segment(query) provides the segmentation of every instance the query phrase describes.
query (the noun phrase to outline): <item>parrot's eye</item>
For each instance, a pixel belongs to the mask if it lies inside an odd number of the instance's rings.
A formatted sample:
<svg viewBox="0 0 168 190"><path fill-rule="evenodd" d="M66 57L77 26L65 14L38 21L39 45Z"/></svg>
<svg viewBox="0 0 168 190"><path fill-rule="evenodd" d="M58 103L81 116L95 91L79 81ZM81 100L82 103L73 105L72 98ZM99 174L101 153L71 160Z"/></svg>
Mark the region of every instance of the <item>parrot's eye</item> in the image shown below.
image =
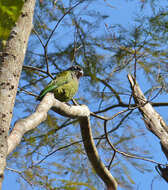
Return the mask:
<svg viewBox="0 0 168 190"><path fill-rule="evenodd" d="M80 66L76 65L71 67L67 70L70 70L74 72L75 72L75 74L78 79L82 76L83 76L84 72L83 74L83 70Z"/></svg>
<svg viewBox="0 0 168 190"><path fill-rule="evenodd" d="M82 70L79 66L75 66L75 70L81 71Z"/></svg>
<svg viewBox="0 0 168 190"><path fill-rule="evenodd" d="M74 71L82 71L81 67L77 66L73 66L69 68L69 70Z"/></svg>

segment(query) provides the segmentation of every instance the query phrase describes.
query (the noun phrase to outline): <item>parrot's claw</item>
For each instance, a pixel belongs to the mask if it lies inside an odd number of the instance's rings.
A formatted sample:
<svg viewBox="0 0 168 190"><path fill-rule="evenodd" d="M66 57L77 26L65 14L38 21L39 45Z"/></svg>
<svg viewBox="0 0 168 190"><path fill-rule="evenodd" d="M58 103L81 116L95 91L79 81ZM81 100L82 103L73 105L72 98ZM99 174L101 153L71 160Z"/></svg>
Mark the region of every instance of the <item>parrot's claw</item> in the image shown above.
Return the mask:
<svg viewBox="0 0 168 190"><path fill-rule="evenodd" d="M72 101L74 105L79 105L76 100L72 98Z"/></svg>
<svg viewBox="0 0 168 190"><path fill-rule="evenodd" d="M67 104L65 105L72 106L70 103L66 102L63 103Z"/></svg>

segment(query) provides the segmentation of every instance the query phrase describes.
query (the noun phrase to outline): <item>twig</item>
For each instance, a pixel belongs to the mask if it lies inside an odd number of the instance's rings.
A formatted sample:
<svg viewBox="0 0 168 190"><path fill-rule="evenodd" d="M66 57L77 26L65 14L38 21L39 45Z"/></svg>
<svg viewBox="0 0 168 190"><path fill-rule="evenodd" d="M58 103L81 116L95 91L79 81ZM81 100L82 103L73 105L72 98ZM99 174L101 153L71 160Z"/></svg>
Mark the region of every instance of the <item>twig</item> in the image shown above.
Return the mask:
<svg viewBox="0 0 168 190"><path fill-rule="evenodd" d="M162 86L157 93L156 94L156 95L151 98L149 102L150 102L156 98L157 98L158 95L162 92L163 88Z"/></svg>
<svg viewBox="0 0 168 190"><path fill-rule="evenodd" d="M104 109L92 112L92 113L96 114L105 112L114 108L121 107L129 107L129 105L131 110L134 106L135 109L136 105L137 104L132 104L122 103L118 103L120 104L115 104L105 108ZM146 101L149 103L154 107L161 107L168 106L168 102L154 102Z"/></svg>
<svg viewBox="0 0 168 190"><path fill-rule="evenodd" d="M24 64L23 69L29 69L33 70L38 71L40 72L48 75L48 72L45 71L36 67L29 66L25 66Z"/></svg>
<svg viewBox="0 0 168 190"><path fill-rule="evenodd" d="M49 36L49 37L44 47L47 47L50 40L53 34L58 26L65 16L69 13L76 7L81 3L84 2L82 1L84 0L80 1L72 7L66 12L65 13L58 21L54 28Z"/></svg>
<svg viewBox="0 0 168 190"><path fill-rule="evenodd" d="M97 118L104 120L108 120L108 118L103 116L97 115L96 113L92 112L90 112L90 115Z"/></svg>
<svg viewBox="0 0 168 190"><path fill-rule="evenodd" d="M131 109L126 109L124 110L123 110L117 113L110 117L106 117L95 114L97 113L91 112L90 113L91 117L92 116L106 121L114 119L115 117L121 114L130 110Z"/></svg>
<svg viewBox="0 0 168 190"><path fill-rule="evenodd" d="M108 168L109 171L111 167L111 165L115 157L116 153L116 151L114 151L112 158L107 168Z"/></svg>
<svg viewBox="0 0 168 190"><path fill-rule="evenodd" d="M44 47L44 52L45 60L47 67L47 72L51 79L55 79L54 78L52 75L49 70L48 57L47 50L47 46Z"/></svg>
<svg viewBox="0 0 168 190"><path fill-rule="evenodd" d="M138 159L150 162L156 164L163 165L164 166L168 166L167 164L163 164L158 162L151 159L146 158L138 156L137 156L130 154L120 151L116 148L115 147L111 142L109 139L107 131L107 127L106 124L107 126L107 121L104 121L104 129L106 138L108 143L112 149L114 151L126 157Z"/></svg>
<svg viewBox="0 0 168 190"><path fill-rule="evenodd" d="M21 176L19 177L21 177L30 185L32 189L34 189L33 184L29 181L27 180L23 174L23 172L17 170L12 168L6 167L6 169L16 173L19 175Z"/></svg>
<svg viewBox="0 0 168 190"><path fill-rule="evenodd" d="M116 126L110 130L108 131L108 135L109 134L115 131L120 127L123 122L133 111L132 109L131 111L126 114L120 121L117 125L118 126ZM102 137L105 137L105 134L104 134L100 136L102 138L97 142L96 147L100 144L101 140L105 138Z"/></svg>
<svg viewBox="0 0 168 190"><path fill-rule="evenodd" d="M39 96L35 94L26 90L22 88L18 87L20 90L21 91L22 91L29 95L36 97L37 97Z"/></svg>
<svg viewBox="0 0 168 190"><path fill-rule="evenodd" d="M48 157L52 155L58 151L69 147L71 146L82 142L82 140L78 141L76 141L72 143L61 147L52 151L39 161L32 165L31 168L38 165L48 158Z"/></svg>
<svg viewBox="0 0 168 190"><path fill-rule="evenodd" d="M134 64L134 77L136 81L136 77L137 67L137 51L135 46L134 51L134 61L135 59Z"/></svg>
<svg viewBox="0 0 168 190"><path fill-rule="evenodd" d="M119 92L115 92L117 91L113 88L111 88L113 87L109 85L109 83L104 80L97 77L96 79L102 83L111 90L111 91L115 96L118 101L118 103L122 104L122 101L118 93Z"/></svg>
<svg viewBox="0 0 168 190"><path fill-rule="evenodd" d="M71 10L78 6L79 4L83 2L83 0L79 2L68 10L69 11L65 12L65 14L59 19L54 28L51 32L46 43L44 44L46 45L43 45L44 50L45 60L47 67L47 72L49 76L53 79L54 79L49 70L48 58L47 51L48 44L51 39L52 36L58 26L63 19L67 14L71 12Z"/></svg>
<svg viewBox="0 0 168 190"><path fill-rule="evenodd" d="M35 29L33 28L32 30L35 34L39 40L43 47L44 47L44 44L41 39L39 35Z"/></svg>

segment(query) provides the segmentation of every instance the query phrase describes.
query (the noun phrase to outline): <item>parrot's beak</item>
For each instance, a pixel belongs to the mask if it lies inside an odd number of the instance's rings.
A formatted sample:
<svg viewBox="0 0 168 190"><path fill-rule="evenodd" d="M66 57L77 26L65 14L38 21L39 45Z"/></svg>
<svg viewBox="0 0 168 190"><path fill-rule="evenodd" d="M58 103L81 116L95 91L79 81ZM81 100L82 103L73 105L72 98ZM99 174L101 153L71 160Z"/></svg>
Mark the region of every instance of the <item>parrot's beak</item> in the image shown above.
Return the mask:
<svg viewBox="0 0 168 190"><path fill-rule="evenodd" d="M83 70L82 70L79 72L82 77L84 74Z"/></svg>
<svg viewBox="0 0 168 190"><path fill-rule="evenodd" d="M78 72L78 76L77 77L79 78L83 76L84 74L83 70L82 70Z"/></svg>

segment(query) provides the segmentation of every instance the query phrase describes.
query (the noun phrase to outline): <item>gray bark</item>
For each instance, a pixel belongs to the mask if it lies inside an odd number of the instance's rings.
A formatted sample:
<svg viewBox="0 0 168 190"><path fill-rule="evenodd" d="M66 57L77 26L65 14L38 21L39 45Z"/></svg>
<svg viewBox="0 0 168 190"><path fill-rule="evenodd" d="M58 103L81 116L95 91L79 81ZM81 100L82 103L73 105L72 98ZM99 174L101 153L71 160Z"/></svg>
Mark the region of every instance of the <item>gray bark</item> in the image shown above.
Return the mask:
<svg viewBox="0 0 168 190"><path fill-rule="evenodd" d="M168 127L163 119L156 111L148 101L145 97L138 84L135 80L133 76L129 75L128 74L128 78L131 86L133 96L136 104L142 115L147 128L155 135L160 139L160 142L161 144L168 153ZM165 155L167 158L168 160L168 156L166 153Z"/></svg>
<svg viewBox="0 0 168 190"><path fill-rule="evenodd" d="M35 5L35 0L28 0L24 3L21 14L15 26L12 30L9 39L8 39L5 47L1 53L0 62L0 189L1 189L6 163L7 149L8 151L7 141L8 133L11 121L16 94L19 81L25 54L27 46L28 39L32 28L33 13Z"/></svg>
<svg viewBox="0 0 168 190"><path fill-rule="evenodd" d="M132 92L133 97L137 107L141 113L143 117L143 119L148 130L149 130L156 136L157 136L160 141L161 147L168 161L168 127L166 123L160 115L160 114L156 112L156 111L152 106L150 102L146 99L137 82L133 76L129 75L128 74L128 78L131 86ZM158 165L158 169L161 176L168 182L168 166L164 167L163 167L160 165Z"/></svg>
<svg viewBox="0 0 168 190"><path fill-rule="evenodd" d="M8 138L8 154L10 154L16 147L21 141L22 138L25 133L35 128L42 122L46 119L47 115L47 112L51 109L60 114L67 117L74 118L78 118L80 123L81 131L85 150L90 161L98 176L102 179L106 186L108 190L116 190L117 188L117 182L105 166L103 162L101 160L98 154L98 152L93 139L91 127L90 122L90 111L87 106L83 105L74 106L70 106L55 99L53 94L51 93L47 93L43 99L37 107L34 113L33 113L29 116L23 119L18 120L15 124L11 133Z"/></svg>

